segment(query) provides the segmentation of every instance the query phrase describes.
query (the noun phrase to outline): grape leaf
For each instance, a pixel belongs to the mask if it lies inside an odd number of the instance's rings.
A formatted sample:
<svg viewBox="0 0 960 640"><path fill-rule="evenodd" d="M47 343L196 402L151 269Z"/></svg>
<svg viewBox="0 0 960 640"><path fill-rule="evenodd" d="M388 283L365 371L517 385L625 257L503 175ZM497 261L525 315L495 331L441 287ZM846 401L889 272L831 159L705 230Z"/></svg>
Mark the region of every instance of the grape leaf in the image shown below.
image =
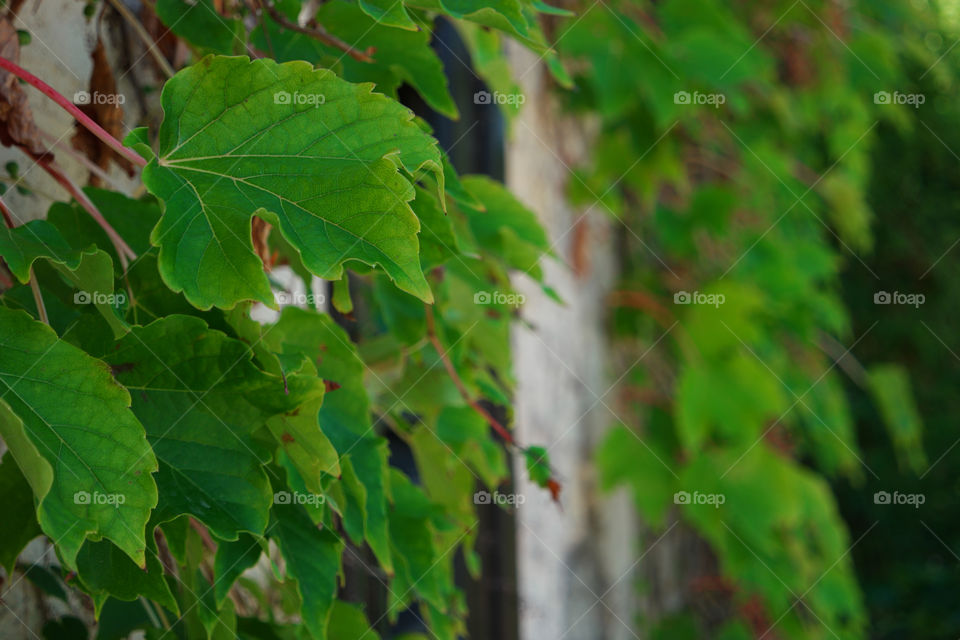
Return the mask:
<svg viewBox="0 0 960 640"><path fill-rule="evenodd" d="M367 542L388 574L393 571L388 538L387 509L388 489L386 440L375 433L371 422L369 401L363 382L363 364L345 331L334 323L330 317L287 306L276 325L266 331L262 341L273 351L287 354L300 353L315 361L319 376L340 386L325 395L318 417L322 431L330 439L340 456L349 456L353 470L365 490L364 525Z"/></svg>
<svg viewBox="0 0 960 640"><path fill-rule="evenodd" d="M133 411L144 424L150 442L161 464L157 480L162 494L156 517L162 521L186 513L204 522L220 539L235 540L241 530L261 534L267 523L272 494L263 466L270 454L259 450L251 435L271 417L295 409L323 392L320 380L293 374L285 380L261 371L252 362L251 350L243 343L211 329L199 318L175 315L158 320L145 327L136 327L106 356L118 378L133 394Z"/></svg>
<svg viewBox="0 0 960 640"><path fill-rule="evenodd" d="M151 510L157 504L157 489L151 473L157 470L157 461L146 440L144 429L130 410L130 394L113 380L104 364L61 340L50 328L31 319L26 313L0 308L0 433L33 489L38 501L38 520L44 532L57 543L64 565L75 569L77 553L88 535L110 539L139 566L145 566L145 526Z"/></svg>
<svg viewBox="0 0 960 640"><path fill-rule="evenodd" d="M465 206L470 228L480 247L505 261L509 267L528 272L539 280L542 270L538 264L542 254L550 252L550 245L544 230L537 220L536 215L522 204L502 184L484 176L462 176L461 181L464 187L483 204L485 210L473 209Z"/></svg>
<svg viewBox="0 0 960 640"><path fill-rule="evenodd" d="M369 85L354 85L302 62L278 64L270 60L208 56L166 82L161 99L165 116L160 129L158 157L151 158L142 175L147 188L165 202L164 213L150 240L160 248L159 268L166 283L203 310L215 306L229 308L246 299L274 304L268 281L251 241L251 216L257 215L272 223L300 253L305 266L321 278L340 279L344 263L353 260L382 267L401 288L429 302L433 298L419 265L417 234L420 225L407 202L414 197L414 188L401 169L416 177L424 170L443 178L437 143L419 128L408 109L385 97L371 92Z"/></svg>

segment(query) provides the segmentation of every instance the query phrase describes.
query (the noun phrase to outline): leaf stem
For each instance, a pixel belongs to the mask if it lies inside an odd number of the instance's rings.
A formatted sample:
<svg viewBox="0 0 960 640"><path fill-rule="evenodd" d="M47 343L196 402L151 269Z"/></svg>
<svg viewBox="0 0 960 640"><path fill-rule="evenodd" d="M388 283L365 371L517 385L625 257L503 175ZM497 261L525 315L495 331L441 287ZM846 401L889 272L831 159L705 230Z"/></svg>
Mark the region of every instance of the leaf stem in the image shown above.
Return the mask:
<svg viewBox="0 0 960 640"><path fill-rule="evenodd" d="M368 63L375 62L370 54L370 48L366 51L359 51L344 41L331 34L319 25L313 28L304 27L290 20L277 10L270 0L260 0L261 4L267 11L273 20L283 27L311 37L327 45L340 49L356 60Z"/></svg>
<svg viewBox="0 0 960 640"><path fill-rule="evenodd" d="M436 350L450 377L465 401L503 438L506 443L522 450L517 444L510 432L472 397L456 370L445 349L437 336L433 311L431 305L425 305L426 312L427 334L428 339Z"/></svg>
<svg viewBox="0 0 960 640"><path fill-rule="evenodd" d="M40 130L41 136L50 144L57 149L61 150L82 165L89 171L111 187L115 191L123 192L127 189L121 185L104 170L93 162L85 155L77 151L45 131Z"/></svg>
<svg viewBox="0 0 960 640"><path fill-rule="evenodd" d="M31 266L29 281L36 307L38 312L39 320L43 323L49 325L49 320L38 282Z"/></svg>
<svg viewBox="0 0 960 640"><path fill-rule="evenodd" d="M147 163L143 158L125 146L77 107L49 85L15 63L3 57L0 57L0 67L20 78L46 95L64 109L93 134L111 148L136 166L144 167Z"/></svg>

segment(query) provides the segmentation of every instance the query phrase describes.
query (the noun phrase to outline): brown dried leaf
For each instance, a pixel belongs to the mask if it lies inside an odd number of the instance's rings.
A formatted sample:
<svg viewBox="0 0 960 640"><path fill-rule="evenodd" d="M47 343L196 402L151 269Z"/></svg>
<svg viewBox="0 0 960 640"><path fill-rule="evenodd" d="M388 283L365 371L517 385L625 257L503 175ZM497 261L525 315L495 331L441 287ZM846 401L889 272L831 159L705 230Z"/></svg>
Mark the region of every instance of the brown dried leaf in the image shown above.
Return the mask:
<svg viewBox="0 0 960 640"><path fill-rule="evenodd" d="M73 147L84 154L95 164L102 169L106 170L111 160L132 177L134 170L132 164L113 150L79 123L75 123L76 132L71 141ZM92 99L87 104L77 105L82 111L117 139L123 139L123 109L117 99ZM91 56L93 63L88 95L92 97L101 96L117 98L118 94L115 79L102 42L99 38ZM101 186L99 177L91 173L90 182L92 186Z"/></svg>
<svg viewBox="0 0 960 640"><path fill-rule="evenodd" d="M6 146L18 146L34 157L44 156L49 152L41 141L40 132L34 121L28 102L27 96L17 77L6 71L0 70L0 126L0 143ZM10 20L6 17L0 17L0 56L19 64L20 45L17 32Z"/></svg>

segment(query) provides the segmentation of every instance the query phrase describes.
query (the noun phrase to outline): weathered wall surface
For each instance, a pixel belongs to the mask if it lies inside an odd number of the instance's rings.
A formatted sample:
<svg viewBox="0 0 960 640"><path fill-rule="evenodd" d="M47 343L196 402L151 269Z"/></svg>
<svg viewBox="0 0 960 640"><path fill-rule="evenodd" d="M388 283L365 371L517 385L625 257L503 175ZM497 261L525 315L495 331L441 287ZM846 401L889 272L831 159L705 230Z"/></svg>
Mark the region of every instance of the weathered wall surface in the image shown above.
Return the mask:
<svg viewBox="0 0 960 640"><path fill-rule="evenodd" d="M507 153L507 186L540 217L559 259L546 261L544 277L566 303L563 307L548 299L529 278L519 277L516 285L528 297L522 313L531 326L517 329L512 339L518 385L515 410L516 428L520 442L546 446L563 483L562 512L543 490L527 483L525 470L517 467L518 489L527 499L518 511L518 543L521 637L529 640L552 639L587 640L633 638L636 587L637 531L632 505L625 493L601 496L591 454L604 433L616 420L614 379L606 337L607 295L615 279L614 228L600 207L583 210L571 208L565 195L568 182L576 179L569 170L588 156L590 136L583 123L562 116L548 93L548 73L535 55L520 47L509 48L510 63L526 97L525 105L513 126Z"/></svg>

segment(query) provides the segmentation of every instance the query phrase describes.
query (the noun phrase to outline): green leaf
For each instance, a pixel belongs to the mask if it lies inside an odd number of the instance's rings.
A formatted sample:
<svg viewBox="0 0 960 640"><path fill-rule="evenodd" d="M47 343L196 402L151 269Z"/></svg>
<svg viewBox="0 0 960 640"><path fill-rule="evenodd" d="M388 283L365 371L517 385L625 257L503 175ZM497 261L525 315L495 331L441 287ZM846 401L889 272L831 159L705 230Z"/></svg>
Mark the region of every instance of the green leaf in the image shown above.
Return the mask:
<svg viewBox="0 0 960 640"><path fill-rule="evenodd" d="M545 447L539 446L531 446L526 449L524 453L526 465L531 481L541 487L546 487L551 479L552 473L550 467L549 455Z"/></svg>
<svg viewBox="0 0 960 640"><path fill-rule="evenodd" d="M419 129L408 109L362 85L353 85L302 62L280 64L261 59L207 57L168 80L161 95L165 116L160 131L158 156L144 168L144 185L165 202L164 214L150 238L160 249L159 267L166 283L176 291L183 291L192 304L204 309L214 305L228 309L243 299L275 304L261 261L252 249L250 219L254 214L269 220L299 252L306 267L320 277L336 280L343 276L343 264L352 260L382 267L398 286L428 302L433 300L419 264L417 235L419 224L408 204L415 192L401 169L416 177L424 170L443 175L435 141ZM264 174L264 162L273 170Z"/></svg>
<svg viewBox="0 0 960 640"><path fill-rule="evenodd" d="M297 589L302 601L301 614L304 624L314 639L323 640L327 637L327 625L336 595L338 575L344 543L329 529L317 529L301 505L274 505L275 524L271 527L270 536L276 541L286 562L287 574L296 581Z"/></svg>
<svg viewBox="0 0 960 640"><path fill-rule="evenodd" d="M428 602L442 611L446 609L446 602L444 598L441 561L443 557L438 553L433 540L434 530L431 524L434 507L428 498L401 471L390 469L390 481L395 505L390 514L390 533L396 559L396 580L391 592L394 607L404 603L404 598L413 589Z"/></svg>
<svg viewBox="0 0 960 640"><path fill-rule="evenodd" d="M320 6L316 18L319 23L327 26L332 33L358 51L373 50L373 62L359 61L345 55L339 49L326 45L307 35L270 24L269 41L262 30L256 31L255 40L259 46L266 47L269 42L275 51L278 61L305 60L330 68L325 58L333 58L342 69L343 78L351 82L374 82L379 92L394 96L400 85L406 83L416 90L432 109L450 118L457 119L458 111L449 93L447 78L440 59L430 45L430 31L416 26L409 30L396 29L371 19L367 6L348 3L341 0L332 0ZM399 13L405 14L401 1L377 0L391 5Z"/></svg>
<svg viewBox="0 0 960 640"><path fill-rule="evenodd" d="M544 230L537 220L536 215L516 199L502 184L484 176L464 176L460 179L464 187L483 204L485 210L463 208L467 214L470 228L479 246L484 250L505 261L509 267L527 272L532 276L539 279L541 272L538 264L542 255L550 251L550 246Z"/></svg>
<svg viewBox="0 0 960 640"><path fill-rule="evenodd" d="M926 468L927 464L922 438L923 430L922 421L914 400L907 374L901 367L894 365L875 365L868 372L868 384L895 447L900 463L909 467L919 474Z"/></svg>
<svg viewBox="0 0 960 640"><path fill-rule="evenodd" d="M177 603L163 575L163 569L156 552L156 546L152 539L148 541L148 550L145 569L138 567L115 545L107 541L93 542L88 540L81 549L77 557L77 568L79 577L85 588L93 597L95 615L99 615L108 597L131 601L143 596L160 604L176 614L179 610Z"/></svg>
<svg viewBox="0 0 960 640"><path fill-rule="evenodd" d="M340 456L349 456L357 477L365 489L364 526L367 541L380 563L389 574L393 569L388 540L387 509L388 488L387 467L387 444L385 439L376 435L371 419L369 401L363 382L364 365L349 337L330 317L291 307L285 307L276 325L265 332L262 339L271 351L288 354L302 354L315 363L320 377L340 386L326 394L318 415L321 429L333 444Z"/></svg>
<svg viewBox="0 0 960 640"><path fill-rule="evenodd" d="M203 50L224 54L230 54L245 50L244 29L242 22L238 19L224 17L217 13L211 0L157 0L155 7L157 15L166 26L177 35Z"/></svg>
<svg viewBox="0 0 960 640"><path fill-rule="evenodd" d="M208 328L200 318L172 315L143 327L136 327L106 357L121 382L133 393L133 410L145 426L149 440L160 462L157 481L162 493L156 516L161 522L188 513L205 523L220 539L235 540L242 530L262 535L267 523L272 494L264 466L270 452L261 450L251 435L273 416L296 410L300 404L322 395L322 383L315 378L293 375L285 379L263 372L253 364L249 346Z"/></svg>
<svg viewBox="0 0 960 640"><path fill-rule="evenodd" d="M333 640L380 640L380 635L371 627L363 610L356 605L338 600L334 602L329 622L328 635Z"/></svg>
<svg viewBox="0 0 960 640"><path fill-rule="evenodd" d="M417 30L418 26L410 17L400 0L359 0L359 5L363 11L380 23L389 26L404 29Z"/></svg>
<svg viewBox="0 0 960 640"><path fill-rule="evenodd" d="M321 429L318 420L318 414L323 403L323 396L319 394L317 398L304 404L294 412L278 415L268 420L267 425L270 431L294 464L303 478L308 490L318 494L323 492L322 487L323 477L331 475L340 476L339 458L336 450L328 438Z"/></svg>
<svg viewBox="0 0 960 640"><path fill-rule="evenodd" d="M39 503L37 510L40 527L57 544L65 567L75 569L76 557L84 540L90 535L110 539L140 566L145 566L145 526L151 510L157 503L157 489L151 473L157 470L157 461L147 442L143 428L130 410L130 393L114 381L106 365L60 339L50 328L31 319L27 314L0 307L0 434L29 482Z"/></svg>
<svg viewBox="0 0 960 640"><path fill-rule="evenodd" d="M36 518L36 514L32 489L9 453L5 453L0 461L0 495L4 496L3 507L5 526L0 529L0 564L6 571L8 576L12 574L15 561L28 542L42 533Z"/></svg>
<svg viewBox="0 0 960 640"><path fill-rule="evenodd" d="M4 260L13 275L22 283L27 283L30 277L30 268L37 259L46 258L52 262L74 269L78 267L82 258L81 253L73 249L54 226L43 220L34 220L10 230L5 224L0 229L0 255Z"/></svg>
<svg viewBox="0 0 960 640"><path fill-rule="evenodd" d="M124 293L114 294L113 262L107 252L91 247L84 251L75 250L52 224L40 219L12 229L3 226L0 230L0 253L17 279L23 284L29 281L32 265L38 259L45 259L69 282L78 290L74 297L74 303L95 305L110 326L116 336L122 336L128 329L116 308L126 301Z"/></svg>
<svg viewBox="0 0 960 640"><path fill-rule="evenodd" d="M240 534L236 541L219 541L214 561L214 573L215 579L214 586L216 606L221 607L228 596L229 592L237 578L245 571L257 563L262 554L260 543L255 537L248 534Z"/></svg>

